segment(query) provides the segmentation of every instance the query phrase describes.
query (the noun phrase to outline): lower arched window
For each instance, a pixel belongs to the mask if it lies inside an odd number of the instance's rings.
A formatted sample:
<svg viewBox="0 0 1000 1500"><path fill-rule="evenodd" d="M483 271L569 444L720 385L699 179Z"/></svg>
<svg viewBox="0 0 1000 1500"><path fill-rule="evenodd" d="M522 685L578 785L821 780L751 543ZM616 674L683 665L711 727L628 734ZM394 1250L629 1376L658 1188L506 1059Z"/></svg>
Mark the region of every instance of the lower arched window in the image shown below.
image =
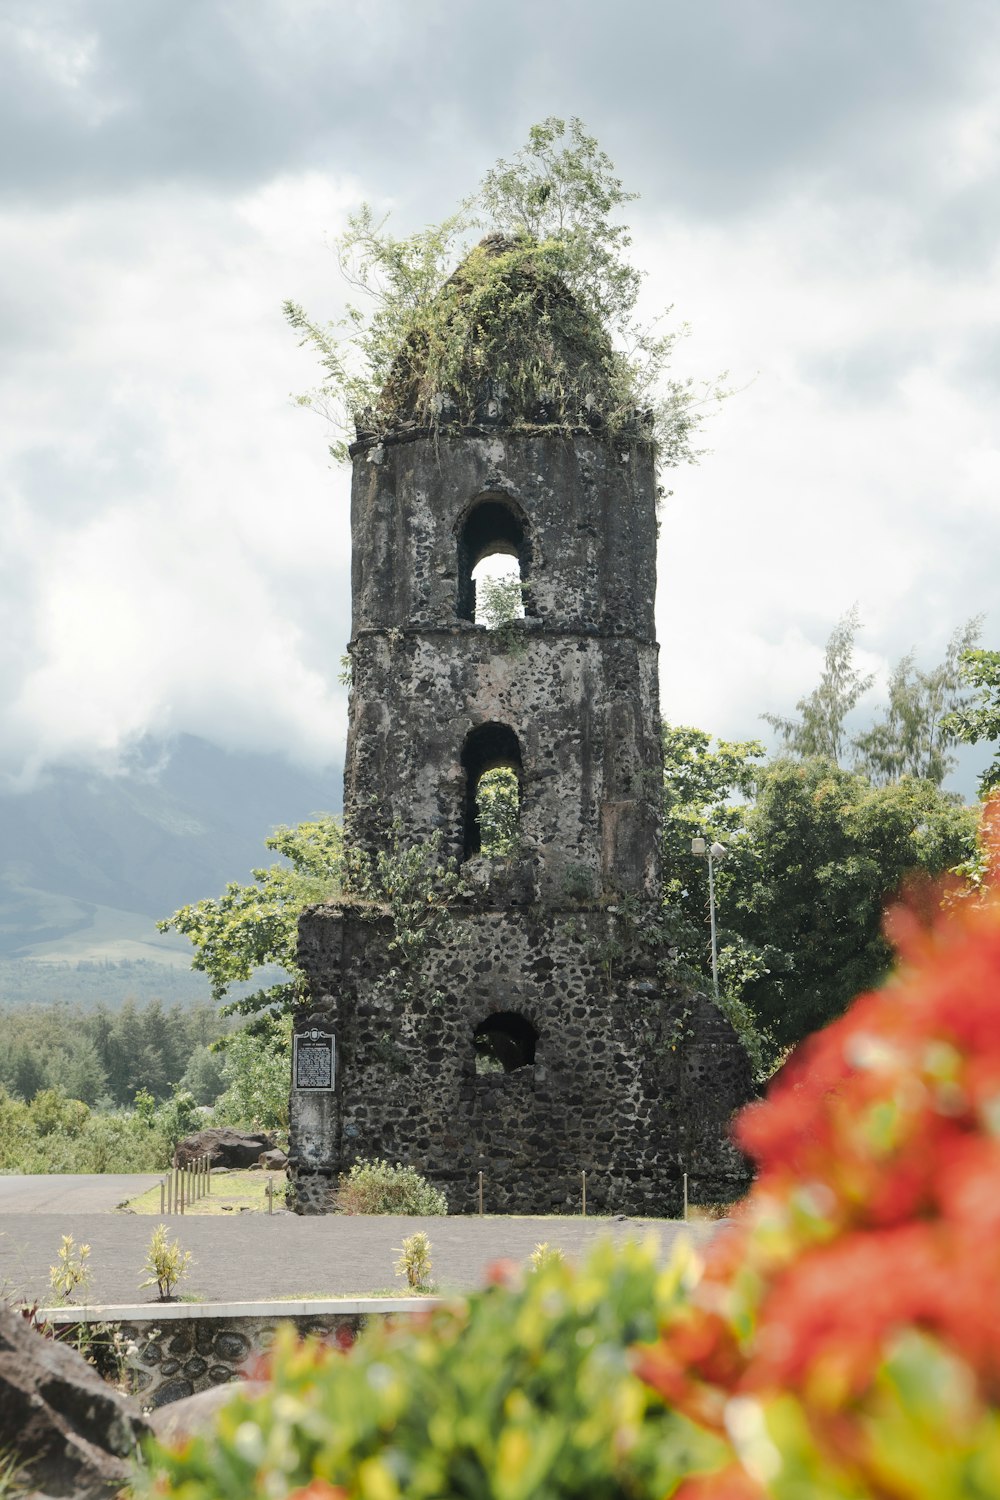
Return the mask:
<svg viewBox="0 0 1000 1500"><path fill-rule="evenodd" d="M480 853L493 857L510 857L518 846L520 834L522 763L520 747L516 734L508 725L489 723L474 728L466 738L462 753L462 765L466 776L463 845L465 859Z"/></svg>
<svg viewBox="0 0 1000 1500"><path fill-rule="evenodd" d="M476 1029L473 1039L477 1074L509 1073L534 1064L538 1035L534 1027L524 1016L514 1012L500 1012L489 1015Z"/></svg>

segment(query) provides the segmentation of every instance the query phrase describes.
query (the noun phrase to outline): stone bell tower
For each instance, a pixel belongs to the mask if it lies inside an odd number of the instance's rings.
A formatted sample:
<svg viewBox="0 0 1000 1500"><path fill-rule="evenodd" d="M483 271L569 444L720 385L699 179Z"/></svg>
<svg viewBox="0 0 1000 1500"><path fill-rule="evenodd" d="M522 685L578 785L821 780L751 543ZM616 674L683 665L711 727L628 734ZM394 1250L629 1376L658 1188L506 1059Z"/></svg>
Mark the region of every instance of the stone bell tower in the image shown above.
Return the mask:
<svg viewBox="0 0 1000 1500"><path fill-rule="evenodd" d="M555 429L544 408L516 409L487 381L472 410L432 429L408 419L353 447L352 683L344 797L346 840L369 859L389 847L426 848L463 878L413 982L386 981L399 963L389 902L347 900L311 908L300 919L300 957L311 995L296 1019L290 1160L296 1211L324 1212L336 1177L358 1159L382 1157L412 1165L446 1191L452 1213L473 1210L481 1170L487 1211L578 1211L582 1171L593 1211L664 1214L677 1210L683 1170L703 1195L735 1196L746 1170L725 1136L728 1118L751 1093L747 1059L727 1021L707 999L663 985L656 927L660 899L658 811L663 777L654 617L657 491L652 446L641 436L613 442L595 421ZM497 553L518 560L525 616L500 631L476 623L476 565ZM516 847L499 857L482 848L478 801L482 777L502 766L516 785Z"/></svg>

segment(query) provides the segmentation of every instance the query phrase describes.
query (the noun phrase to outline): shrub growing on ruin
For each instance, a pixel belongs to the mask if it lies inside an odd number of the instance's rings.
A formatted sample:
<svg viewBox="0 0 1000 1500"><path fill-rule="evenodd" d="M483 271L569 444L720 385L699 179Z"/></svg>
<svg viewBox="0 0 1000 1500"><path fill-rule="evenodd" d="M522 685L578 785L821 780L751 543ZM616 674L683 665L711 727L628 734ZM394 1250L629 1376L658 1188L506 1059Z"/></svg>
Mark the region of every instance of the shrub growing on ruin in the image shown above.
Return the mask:
<svg viewBox="0 0 1000 1500"><path fill-rule="evenodd" d="M356 1162L346 1174L341 1175L331 1203L334 1211L346 1214L384 1214L422 1216L447 1214L448 1208L444 1193L432 1185L413 1168L397 1163L393 1165L382 1159Z"/></svg>
<svg viewBox="0 0 1000 1500"><path fill-rule="evenodd" d="M321 325L294 302L285 303L286 316L300 340L318 354L323 373L321 386L299 399L332 420L337 433L330 452L343 460L355 435L379 436L401 425L428 427L442 433L476 422L493 401L502 402L505 422L514 429L591 430L614 441L653 441L664 466L691 460L702 406L725 395L720 380L698 386L669 376L673 345L687 330L665 331L661 321L645 325L635 317L642 275L626 258L631 234L616 216L636 195L625 191L612 163L578 119L549 118L531 127L526 144L511 161L498 161L454 215L407 237L394 237L366 204L349 217L347 230L334 241L343 277L369 299L367 307L350 305L341 324Z"/></svg>

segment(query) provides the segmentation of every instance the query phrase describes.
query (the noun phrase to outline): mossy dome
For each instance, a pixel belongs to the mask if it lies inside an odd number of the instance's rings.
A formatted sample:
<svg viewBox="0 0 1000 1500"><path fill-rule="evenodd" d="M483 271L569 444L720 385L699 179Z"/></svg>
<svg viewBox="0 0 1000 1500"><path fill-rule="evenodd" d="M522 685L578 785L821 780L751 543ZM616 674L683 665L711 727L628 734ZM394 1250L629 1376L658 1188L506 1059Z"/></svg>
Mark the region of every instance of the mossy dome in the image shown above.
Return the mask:
<svg viewBox="0 0 1000 1500"><path fill-rule="evenodd" d="M359 421L359 435L448 426L618 431L635 424L635 413L623 398L625 361L614 349L601 321L569 287L559 271L563 256L559 243L491 234L472 249L429 304L417 312L374 410Z"/></svg>

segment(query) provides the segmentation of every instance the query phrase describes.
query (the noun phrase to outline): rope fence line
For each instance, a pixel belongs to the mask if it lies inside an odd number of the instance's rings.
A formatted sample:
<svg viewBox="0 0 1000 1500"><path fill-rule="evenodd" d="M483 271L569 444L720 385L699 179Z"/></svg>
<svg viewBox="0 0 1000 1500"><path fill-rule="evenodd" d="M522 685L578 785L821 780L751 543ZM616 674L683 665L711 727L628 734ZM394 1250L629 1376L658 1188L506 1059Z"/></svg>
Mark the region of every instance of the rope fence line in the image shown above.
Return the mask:
<svg viewBox="0 0 1000 1500"><path fill-rule="evenodd" d="M160 1181L160 1215L184 1214L186 1208L211 1193L211 1156L206 1154L181 1167L173 1167Z"/></svg>
<svg viewBox="0 0 1000 1500"><path fill-rule="evenodd" d="M194 1203L211 1193L211 1157L206 1153L183 1167L174 1167L160 1179L160 1215L183 1214ZM480 1217L485 1213L485 1173L481 1170L477 1173L477 1209ZM685 1170L682 1174L683 1221L689 1220L689 1197L688 1174ZM275 1190L273 1177L268 1174L265 1192L268 1214L273 1216ZM587 1217L587 1170L580 1172L581 1216Z"/></svg>

